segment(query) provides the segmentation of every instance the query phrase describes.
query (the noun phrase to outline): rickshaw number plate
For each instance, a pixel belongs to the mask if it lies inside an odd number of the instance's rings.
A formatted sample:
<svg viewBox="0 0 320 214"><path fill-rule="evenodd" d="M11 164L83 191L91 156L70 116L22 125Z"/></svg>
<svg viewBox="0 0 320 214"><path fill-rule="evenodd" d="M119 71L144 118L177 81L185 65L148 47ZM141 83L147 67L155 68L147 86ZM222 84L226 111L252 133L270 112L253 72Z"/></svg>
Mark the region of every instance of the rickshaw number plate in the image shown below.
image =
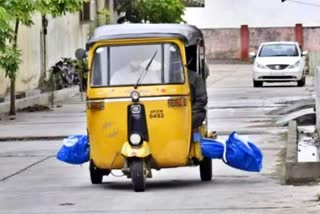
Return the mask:
<svg viewBox="0 0 320 214"><path fill-rule="evenodd" d="M141 106L139 105L132 105L131 108L131 113L136 114L142 113L141 112Z"/></svg>

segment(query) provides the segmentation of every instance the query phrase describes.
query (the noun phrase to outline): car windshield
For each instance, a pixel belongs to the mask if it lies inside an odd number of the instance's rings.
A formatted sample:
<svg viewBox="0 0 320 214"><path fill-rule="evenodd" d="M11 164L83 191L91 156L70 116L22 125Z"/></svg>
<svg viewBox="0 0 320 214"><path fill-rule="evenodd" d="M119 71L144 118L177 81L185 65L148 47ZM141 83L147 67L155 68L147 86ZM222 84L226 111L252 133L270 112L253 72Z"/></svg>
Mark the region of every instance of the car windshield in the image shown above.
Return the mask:
<svg viewBox="0 0 320 214"><path fill-rule="evenodd" d="M276 57L281 56L288 57L299 56L299 53L296 45L294 44L267 44L262 46L259 56L262 57Z"/></svg>
<svg viewBox="0 0 320 214"><path fill-rule="evenodd" d="M138 84L141 85L164 84L180 84L184 82L183 66L180 53L178 46L172 43L161 43L163 44L158 44L115 46L105 46L97 48L95 51L92 67L91 83L92 87L107 86L134 85Z"/></svg>

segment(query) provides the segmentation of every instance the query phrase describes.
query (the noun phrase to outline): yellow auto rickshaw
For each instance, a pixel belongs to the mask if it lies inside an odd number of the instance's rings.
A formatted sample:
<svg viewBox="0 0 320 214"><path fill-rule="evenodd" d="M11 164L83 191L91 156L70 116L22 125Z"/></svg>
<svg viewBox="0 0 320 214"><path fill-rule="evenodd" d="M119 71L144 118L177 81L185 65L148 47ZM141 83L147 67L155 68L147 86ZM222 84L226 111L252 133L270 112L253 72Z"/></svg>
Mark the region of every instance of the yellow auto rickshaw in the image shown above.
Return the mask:
<svg viewBox="0 0 320 214"><path fill-rule="evenodd" d="M93 184L102 183L102 178L113 170L120 169L127 177L132 179L134 191L145 191L145 179L152 177L152 169L169 168L187 166L200 166L200 176L202 181L210 181L212 177L212 169L211 160L203 157L200 148L199 138L195 139L196 135L192 127L192 106L187 65L191 65L204 81L208 75L205 65L205 49L203 36L200 30L194 26L175 24L124 24L120 25L108 25L97 28L87 43L87 50L78 49L76 55L79 60L88 57L89 70L87 92L87 126L90 149L90 177ZM201 126L196 132L202 136L207 135L207 125L205 119ZM187 62L187 54L189 55L191 60Z"/></svg>

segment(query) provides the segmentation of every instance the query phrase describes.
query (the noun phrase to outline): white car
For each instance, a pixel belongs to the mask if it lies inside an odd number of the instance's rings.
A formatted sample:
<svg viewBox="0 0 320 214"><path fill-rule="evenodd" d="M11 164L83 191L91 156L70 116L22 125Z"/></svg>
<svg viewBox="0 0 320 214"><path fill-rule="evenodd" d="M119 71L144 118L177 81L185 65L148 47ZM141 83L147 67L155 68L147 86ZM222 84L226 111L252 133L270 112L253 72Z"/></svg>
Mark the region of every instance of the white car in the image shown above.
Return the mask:
<svg viewBox="0 0 320 214"><path fill-rule="evenodd" d="M256 55L254 52L249 53L251 57L255 57L253 68L253 83L254 87L262 87L264 82L289 82L293 81L297 82L297 85L301 87L305 85L306 68L305 63L305 57L307 54L307 52L302 52L297 42L267 42L261 44Z"/></svg>

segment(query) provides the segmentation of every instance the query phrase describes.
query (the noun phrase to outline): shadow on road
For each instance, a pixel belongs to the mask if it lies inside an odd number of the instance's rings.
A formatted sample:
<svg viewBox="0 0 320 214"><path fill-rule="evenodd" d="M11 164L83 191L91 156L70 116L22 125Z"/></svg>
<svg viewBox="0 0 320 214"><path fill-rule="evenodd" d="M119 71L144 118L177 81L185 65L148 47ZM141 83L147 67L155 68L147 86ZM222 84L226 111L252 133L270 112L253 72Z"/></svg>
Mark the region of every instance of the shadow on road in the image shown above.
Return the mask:
<svg viewBox="0 0 320 214"><path fill-rule="evenodd" d="M156 181L149 180L146 184L146 190L154 190L159 189L163 190L170 189L183 189L193 187L197 187L201 186L203 187L207 185L212 185L213 181L211 182L202 182L199 180L174 180L160 181ZM102 184L104 189L116 190L125 191L131 191L132 189L132 184L130 180L127 181L129 182L118 181L120 182L105 182Z"/></svg>

